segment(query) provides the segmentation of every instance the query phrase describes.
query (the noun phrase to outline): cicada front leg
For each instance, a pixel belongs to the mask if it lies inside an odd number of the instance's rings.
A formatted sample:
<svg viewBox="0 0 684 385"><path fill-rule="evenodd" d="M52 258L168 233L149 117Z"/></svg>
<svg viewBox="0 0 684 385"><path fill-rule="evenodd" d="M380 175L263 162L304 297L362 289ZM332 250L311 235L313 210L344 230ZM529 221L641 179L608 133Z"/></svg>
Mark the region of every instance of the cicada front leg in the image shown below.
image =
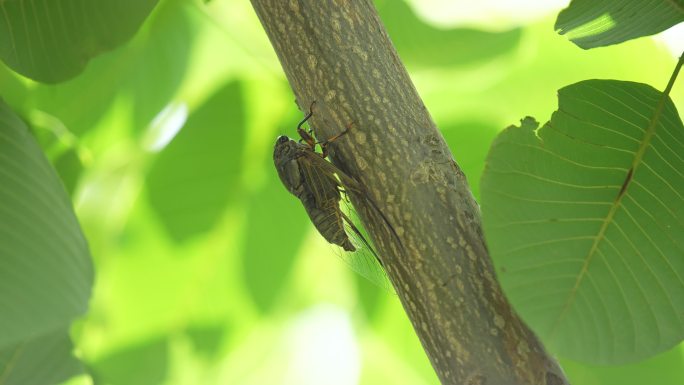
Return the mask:
<svg viewBox="0 0 684 385"><path fill-rule="evenodd" d="M308 113L303 120L299 123L297 127L297 131L300 136L300 143L305 142L309 146L312 151L315 151L316 140L313 134L313 131L310 127L309 130L306 130L301 126L310 119L313 114L313 107L317 101L314 100L311 104Z"/></svg>

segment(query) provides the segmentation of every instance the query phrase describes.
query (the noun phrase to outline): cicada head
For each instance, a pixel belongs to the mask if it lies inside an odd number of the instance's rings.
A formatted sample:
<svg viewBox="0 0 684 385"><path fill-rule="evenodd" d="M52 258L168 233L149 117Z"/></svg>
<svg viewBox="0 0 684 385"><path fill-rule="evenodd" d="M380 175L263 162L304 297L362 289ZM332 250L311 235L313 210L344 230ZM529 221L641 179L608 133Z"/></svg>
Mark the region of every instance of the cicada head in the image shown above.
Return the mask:
<svg viewBox="0 0 684 385"><path fill-rule="evenodd" d="M293 194L297 195L299 187L301 183L301 176L297 159L298 143L287 136L279 136L276 141L274 148L274 153L273 158L276 169L281 180L288 190Z"/></svg>
<svg viewBox="0 0 684 385"><path fill-rule="evenodd" d="M294 146L291 144L295 142L287 136L282 135L277 138L274 148L273 158L276 166L278 168L282 167L283 164L293 159L294 157Z"/></svg>

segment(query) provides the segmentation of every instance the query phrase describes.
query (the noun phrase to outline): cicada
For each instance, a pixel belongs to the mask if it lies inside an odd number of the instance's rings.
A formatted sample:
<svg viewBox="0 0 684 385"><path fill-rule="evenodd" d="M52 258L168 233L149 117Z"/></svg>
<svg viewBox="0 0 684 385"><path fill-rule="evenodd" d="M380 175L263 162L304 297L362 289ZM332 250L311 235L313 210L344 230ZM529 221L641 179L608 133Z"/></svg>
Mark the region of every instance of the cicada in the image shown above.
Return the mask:
<svg viewBox="0 0 684 385"><path fill-rule="evenodd" d="M373 248L359 230L348 214L341 209L340 204L344 192L350 190L360 194L361 190L357 182L326 160L329 143L345 135L348 129L322 143L318 143L312 133L305 130L301 127L312 115L314 102L305 118L296 127L301 139L296 141L286 136L278 136L274 149L274 163L281 180L287 189L301 201L311 221L318 231L329 243L339 246L348 252L356 252L360 248L367 248L374 260L351 261L352 256L347 261L353 269L381 286L387 286L382 269L382 263ZM316 152L316 144L321 145L322 153ZM357 258L364 258L360 252Z"/></svg>

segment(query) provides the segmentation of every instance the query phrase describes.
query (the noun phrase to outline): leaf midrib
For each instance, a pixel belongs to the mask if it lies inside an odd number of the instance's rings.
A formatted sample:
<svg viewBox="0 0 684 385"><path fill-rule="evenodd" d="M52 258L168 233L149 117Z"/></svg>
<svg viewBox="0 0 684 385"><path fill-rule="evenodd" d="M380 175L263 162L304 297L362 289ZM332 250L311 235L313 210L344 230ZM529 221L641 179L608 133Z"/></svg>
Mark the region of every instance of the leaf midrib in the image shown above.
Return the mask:
<svg viewBox="0 0 684 385"><path fill-rule="evenodd" d="M612 224L614 216L620 207L621 200L625 195L629 186L635 177L638 166L641 164L643 157L655 134L656 128L675 80L684 62L684 53L680 58L657 105L649 122L649 126L645 131L639 147L632 160L631 166L627 172L622 186L613 202L585 259L579 274L559 314L551 326L549 336L553 337L558 327L565 317L573 303L579 287L587 274L589 266L598 249L598 245L604 240L605 233L608 227Z"/></svg>

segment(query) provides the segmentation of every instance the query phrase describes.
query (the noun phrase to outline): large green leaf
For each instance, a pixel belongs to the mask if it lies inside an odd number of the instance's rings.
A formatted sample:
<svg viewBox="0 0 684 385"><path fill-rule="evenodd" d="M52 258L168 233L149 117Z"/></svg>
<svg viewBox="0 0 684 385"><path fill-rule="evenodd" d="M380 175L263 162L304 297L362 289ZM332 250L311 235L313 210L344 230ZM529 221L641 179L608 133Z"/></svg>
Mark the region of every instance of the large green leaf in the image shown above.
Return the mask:
<svg viewBox="0 0 684 385"><path fill-rule="evenodd" d="M537 130L537 123L530 118L525 119L520 127L510 127L500 134L490 150L481 184L483 219L488 244L504 289L516 309L553 350L575 360L597 363L621 363L642 359L672 347L684 337L684 181L684 127L671 100L660 92L644 84L607 80L588 80L559 90L559 107L548 124Z"/></svg>
<svg viewBox="0 0 684 385"><path fill-rule="evenodd" d="M73 347L68 334L67 330L59 330L0 349L0 385L47 385L60 383L84 371L82 365L72 354Z"/></svg>
<svg viewBox="0 0 684 385"><path fill-rule="evenodd" d="M150 203L171 236L178 241L203 233L211 229L221 217L231 198L235 196L240 187L239 179L243 154L242 150L245 130L244 105L241 83L234 81L227 84L212 96L209 100L190 115L186 124L176 136L160 154L148 176L148 186Z"/></svg>
<svg viewBox="0 0 684 385"><path fill-rule="evenodd" d="M556 30L561 34L567 34L570 39L581 48L586 49L615 44L639 37L651 35L662 31L674 25L684 21L684 0L606 0L602 1L590 0L573 0L569 7L559 13L555 26Z"/></svg>
<svg viewBox="0 0 684 385"><path fill-rule="evenodd" d="M679 385L684 384L684 371L682 370L684 347L681 343L678 347L649 359L627 365L611 366L605 366L589 365L567 360L561 360L561 364L571 384L586 385L642 385L646 384L669 385Z"/></svg>
<svg viewBox="0 0 684 385"><path fill-rule="evenodd" d="M74 318L85 312L90 294L93 277L91 261L87 245L73 211L71 203L59 179L25 125L4 103L0 101L0 310L0 348L64 327Z"/></svg>
<svg viewBox="0 0 684 385"><path fill-rule="evenodd" d="M50 83L66 80L81 72L90 59L123 43L132 37L155 5L157 0L9 0L0 2L0 58L17 72L39 81Z"/></svg>

